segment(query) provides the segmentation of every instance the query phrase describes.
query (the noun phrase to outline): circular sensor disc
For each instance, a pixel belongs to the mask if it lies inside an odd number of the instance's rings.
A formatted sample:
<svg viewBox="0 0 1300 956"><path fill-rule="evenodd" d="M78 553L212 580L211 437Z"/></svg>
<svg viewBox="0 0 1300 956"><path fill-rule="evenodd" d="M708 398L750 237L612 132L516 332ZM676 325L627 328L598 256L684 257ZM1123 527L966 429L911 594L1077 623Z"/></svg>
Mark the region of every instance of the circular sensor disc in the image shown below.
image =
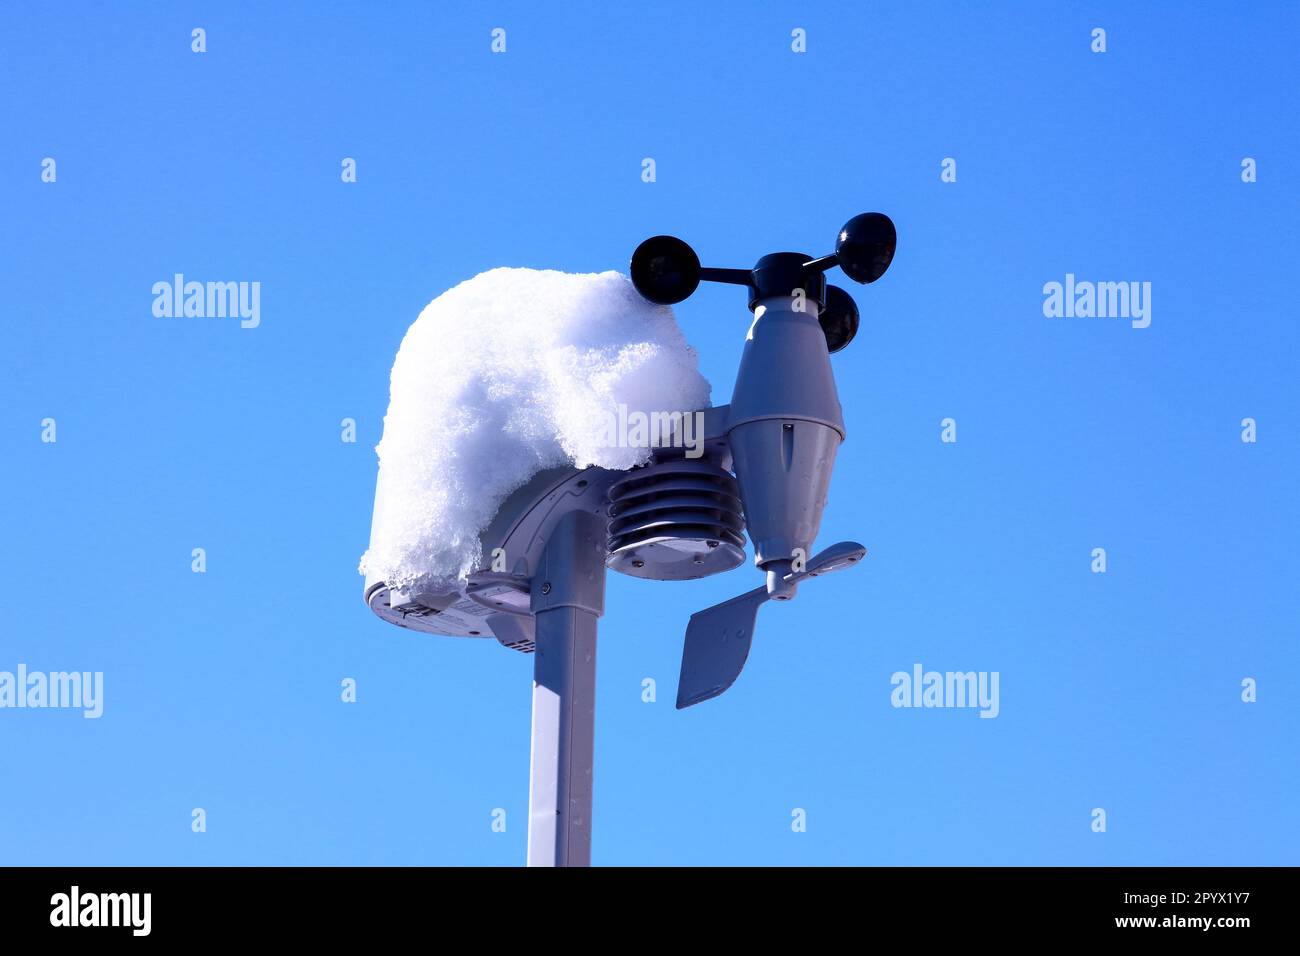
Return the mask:
<svg viewBox="0 0 1300 956"><path fill-rule="evenodd" d="M724 538L703 539L694 533L678 533L671 530L666 530L662 533L619 549L607 557L606 564L610 569L638 578L675 581L697 579L730 570L745 562L745 549Z"/></svg>

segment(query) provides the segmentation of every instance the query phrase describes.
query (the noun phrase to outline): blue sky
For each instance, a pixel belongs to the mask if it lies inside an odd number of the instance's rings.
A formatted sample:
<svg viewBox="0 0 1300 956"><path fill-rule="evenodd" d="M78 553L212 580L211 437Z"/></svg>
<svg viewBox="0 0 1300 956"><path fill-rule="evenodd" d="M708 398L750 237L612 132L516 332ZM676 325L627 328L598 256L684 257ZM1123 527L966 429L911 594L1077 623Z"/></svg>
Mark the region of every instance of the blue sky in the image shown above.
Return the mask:
<svg viewBox="0 0 1300 956"><path fill-rule="evenodd" d="M901 236L890 273L857 296L863 329L834 361L848 429L818 544L851 538L868 545L867 562L764 611L747 672L724 697L679 714L671 705L688 614L758 584L753 568L682 585L611 576L599 652L595 864L1294 864L1299 862L1297 444L1297 27L1295 4L738 4L574 5L557 14L527 4L8 6L0 17L0 249L7 303L0 381L1 669L104 671L104 717L63 710L0 710L0 864L503 864L524 860L531 660L486 642L416 636L382 624L363 606L356 563L366 544L389 367L406 327L437 293L494 265L620 270L641 238L666 231L687 238L707 265L744 267L771 250L829 253L838 225L858 211L888 212ZM738 289L705 286L677 312L721 403L727 401L748 317ZM1000 715L890 707L890 674L914 666L1000 673ZM261 322L153 317L151 286L179 272L196 279L261 282ZM1072 273L1083 280L1151 282L1151 327L1116 319L1044 317L1042 286ZM358 703L339 702L342 678L357 680ZM658 703L641 702L642 678L658 680ZM340 442L342 418L357 419L358 442ZM190 52L192 28L207 29L207 53ZM356 158L358 182L340 182L342 158ZM490 53L492 28L506 29L507 53ZM207 833L190 832L193 807L207 810ZM194 547L207 549L207 573L190 572ZM1258 182L1242 183L1242 158L1257 160ZM1090 51L1092 28L1107 30L1107 52ZM807 53L790 51L792 29L807 30ZM1107 573L1090 572L1095 547L1107 549ZM957 182L940 182L943 158L957 160ZM57 443L41 442L42 419L57 420ZM957 421L957 443L939 441L945 417ZM791 832L792 809L807 811L807 833ZM57 182L41 182L43 158L57 160ZM1257 442L1240 440L1244 417L1257 420ZM1258 681L1258 702L1240 700L1246 677ZM643 158L656 159L657 182L641 181Z"/></svg>

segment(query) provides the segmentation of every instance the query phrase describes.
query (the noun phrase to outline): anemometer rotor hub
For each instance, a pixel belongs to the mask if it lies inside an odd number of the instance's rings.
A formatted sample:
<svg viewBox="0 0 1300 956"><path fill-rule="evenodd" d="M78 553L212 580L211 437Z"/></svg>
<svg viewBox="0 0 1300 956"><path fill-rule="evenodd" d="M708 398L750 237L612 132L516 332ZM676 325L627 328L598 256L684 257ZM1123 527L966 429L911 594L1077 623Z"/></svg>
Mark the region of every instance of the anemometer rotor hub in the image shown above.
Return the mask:
<svg viewBox="0 0 1300 956"><path fill-rule="evenodd" d="M758 303L764 299L778 297L790 297L796 294L794 290L801 290L806 301L815 302L819 310L825 301L827 284L824 274L820 272L810 272L804 267L813 258L803 253L781 252L766 255L760 258L751 272L752 277L748 307L752 312Z"/></svg>

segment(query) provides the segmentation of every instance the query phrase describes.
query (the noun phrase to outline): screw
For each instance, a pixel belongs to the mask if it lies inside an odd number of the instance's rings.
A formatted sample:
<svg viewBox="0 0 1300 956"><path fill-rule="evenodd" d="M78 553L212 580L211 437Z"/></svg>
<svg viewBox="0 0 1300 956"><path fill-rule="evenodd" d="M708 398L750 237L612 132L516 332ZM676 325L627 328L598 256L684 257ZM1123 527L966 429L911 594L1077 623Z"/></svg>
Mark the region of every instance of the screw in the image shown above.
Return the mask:
<svg viewBox="0 0 1300 956"><path fill-rule="evenodd" d="M541 588L541 594L548 594L552 591L552 586L550 582L544 582Z"/></svg>
<svg viewBox="0 0 1300 956"><path fill-rule="evenodd" d="M709 540L705 542L709 548L712 549L719 547L719 542L714 540Z"/></svg>
<svg viewBox="0 0 1300 956"><path fill-rule="evenodd" d="M638 568L642 568L644 565L644 560L636 559L632 561L633 567Z"/></svg>

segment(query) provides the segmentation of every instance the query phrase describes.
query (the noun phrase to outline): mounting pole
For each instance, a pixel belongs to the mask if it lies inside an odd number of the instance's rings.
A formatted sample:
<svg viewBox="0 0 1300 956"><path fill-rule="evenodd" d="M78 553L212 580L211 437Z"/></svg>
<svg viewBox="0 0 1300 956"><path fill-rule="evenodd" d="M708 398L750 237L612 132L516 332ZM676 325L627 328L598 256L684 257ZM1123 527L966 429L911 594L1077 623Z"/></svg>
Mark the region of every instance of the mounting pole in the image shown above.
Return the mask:
<svg viewBox="0 0 1300 956"><path fill-rule="evenodd" d="M590 866L597 620L603 613L605 573L606 527L594 513L573 510L563 517L549 536L532 582L530 604L535 617L535 638L527 866Z"/></svg>

